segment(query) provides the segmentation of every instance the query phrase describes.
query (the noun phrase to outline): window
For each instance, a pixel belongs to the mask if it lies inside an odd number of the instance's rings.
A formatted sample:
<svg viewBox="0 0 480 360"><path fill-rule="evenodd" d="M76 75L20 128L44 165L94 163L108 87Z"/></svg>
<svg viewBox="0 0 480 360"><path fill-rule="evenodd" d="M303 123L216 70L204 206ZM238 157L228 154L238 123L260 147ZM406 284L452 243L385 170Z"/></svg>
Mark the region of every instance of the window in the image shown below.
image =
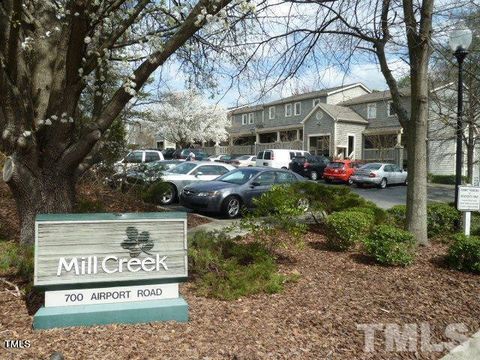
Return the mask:
<svg viewBox="0 0 480 360"><path fill-rule="evenodd" d="M201 166L196 169L192 174L193 175L200 173L202 174L200 175L221 175L226 174L229 170L222 166L208 165L204 165L206 166Z"/></svg>
<svg viewBox="0 0 480 360"><path fill-rule="evenodd" d="M272 152L270 151L265 151L264 154L264 158L262 159L267 160L271 160L272 156Z"/></svg>
<svg viewBox="0 0 480 360"><path fill-rule="evenodd" d="M314 99L313 102L313 107L314 107L320 103L320 99Z"/></svg>
<svg viewBox="0 0 480 360"><path fill-rule="evenodd" d="M367 118L370 119L375 119L376 117L376 104L374 103L370 104L367 104Z"/></svg>
<svg viewBox="0 0 480 360"><path fill-rule="evenodd" d="M242 125L246 125L247 123L247 114L242 114Z"/></svg>
<svg viewBox="0 0 480 360"><path fill-rule="evenodd" d="M275 174L273 171L269 171L267 172L261 173L254 181L260 184L261 185L272 185L275 181Z"/></svg>
<svg viewBox="0 0 480 360"><path fill-rule="evenodd" d="M387 172L393 172L393 166L391 165L385 165L384 167L384 171Z"/></svg>
<svg viewBox="0 0 480 360"><path fill-rule="evenodd" d="M355 145L355 136L353 135L348 135L347 153L348 158L349 157L353 154L352 158L354 157Z"/></svg>
<svg viewBox="0 0 480 360"><path fill-rule="evenodd" d="M249 113L248 116L248 122L249 124L253 124L254 122L254 113Z"/></svg>
<svg viewBox="0 0 480 360"><path fill-rule="evenodd" d="M296 102L294 105L294 115L300 115L301 113L301 102Z"/></svg>
<svg viewBox="0 0 480 360"><path fill-rule="evenodd" d="M287 172L279 171L277 172L276 173L276 183L282 184L291 183L295 182L296 180L295 176L292 174Z"/></svg>
<svg viewBox="0 0 480 360"><path fill-rule="evenodd" d="M155 161L160 160L159 154L155 152L147 152L145 157L145 161L146 163Z"/></svg>
<svg viewBox="0 0 480 360"><path fill-rule="evenodd" d="M292 105L291 103L289 104L285 104L285 116L287 117L291 117L292 115Z"/></svg>
<svg viewBox="0 0 480 360"><path fill-rule="evenodd" d="M395 111L393 107L393 102L391 101L389 102L388 103L388 115L389 117L394 116L395 116Z"/></svg>
<svg viewBox="0 0 480 360"><path fill-rule="evenodd" d="M258 159L263 159L264 153L263 151L262 151L258 153L257 158Z"/></svg>
<svg viewBox="0 0 480 360"><path fill-rule="evenodd" d="M272 106L270 107L269 108L269 119L274 119L275 117L275 108L276 107Z"/></svg>
<svg viewBox="0 0 480 360"><path fill-rule="evenodd" d="M124 163L142 163L142 159L143 153L139 151L135 152L133 152L127 155L127 156L124 161Z"/></svg>

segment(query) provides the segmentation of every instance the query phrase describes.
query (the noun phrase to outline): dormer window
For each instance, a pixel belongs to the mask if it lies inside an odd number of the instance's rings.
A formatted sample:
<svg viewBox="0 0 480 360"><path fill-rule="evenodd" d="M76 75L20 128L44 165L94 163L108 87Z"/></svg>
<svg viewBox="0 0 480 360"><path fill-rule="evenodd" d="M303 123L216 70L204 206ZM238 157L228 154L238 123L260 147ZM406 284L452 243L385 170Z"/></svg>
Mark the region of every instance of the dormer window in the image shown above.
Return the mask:
<svg viewBox="0 0 480 360"><path fill-rule="evenodd" d="M367 104L367 119L375 119L376 117L376 103L370 103L372 104Z"/></svg>
<svg viewBox="0 0 480 360"><path fill-rule="evenodd" d="M285 117L291 117L293 113L292 105L290 102L289 104L285 104Z"/></svg>
<svg viewBox="0 0 480 360"><path fill-rule="evenodd" d="M388 116L391 117L396 115L395 112L395 111L393 107L393 101L389 101L388 104Z"/></svg>
<svg viewBox="0 0 480 360"><path fill-rule="evenodd" d="M275 106L271 106L270 108L269 106L269 118L270 120L275 119Z"/></svg>

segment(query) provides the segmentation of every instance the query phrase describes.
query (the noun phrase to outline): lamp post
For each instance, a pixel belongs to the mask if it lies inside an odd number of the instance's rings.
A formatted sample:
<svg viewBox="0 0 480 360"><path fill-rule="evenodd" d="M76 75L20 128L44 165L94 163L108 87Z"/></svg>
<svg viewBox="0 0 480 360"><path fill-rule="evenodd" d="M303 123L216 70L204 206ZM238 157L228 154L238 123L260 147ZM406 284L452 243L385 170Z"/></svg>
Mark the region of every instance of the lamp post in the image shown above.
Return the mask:
<svg viewBox="0 0 480 360"><path fill-rule="evenodd" d="M459 186L461 185L462 173L462 159L463 129L463 62L468 53L468 49L472 41L472 33L468 28L460 27L451 31L449 38L449 45L458 62L459 71L458 72L457 108L456 145L456 161L455 194L455 206L458 207L458 200Z"/></svg>

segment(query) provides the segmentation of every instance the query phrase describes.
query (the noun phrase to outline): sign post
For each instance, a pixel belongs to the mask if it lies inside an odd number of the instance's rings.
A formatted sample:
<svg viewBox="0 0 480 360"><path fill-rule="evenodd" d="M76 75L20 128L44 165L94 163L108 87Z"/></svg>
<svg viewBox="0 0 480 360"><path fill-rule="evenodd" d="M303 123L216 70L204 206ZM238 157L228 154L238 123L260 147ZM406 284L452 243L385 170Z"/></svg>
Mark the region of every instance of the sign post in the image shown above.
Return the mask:
<svg viewBox="0 0 480 360"><path fill-rule="evenodd" d="M116 323L132 323L175 320L180 321L188 321L188 306L184 299L179 296L179 282L186 280L188 275L186 213L136 213L132 214L61 214L39 215L36 220L34 286L45 291L45 305L35 314L33 325L36 330L57 327L94 325Z"/></svg>
<svg viewBox="0 0 480 360"><path fill-rule="evenodd" d="M464 235L470 236L471 220L471 211L480 211L480 187L472 186L458 186L458 202L457 209L463 212Z"/></svg>

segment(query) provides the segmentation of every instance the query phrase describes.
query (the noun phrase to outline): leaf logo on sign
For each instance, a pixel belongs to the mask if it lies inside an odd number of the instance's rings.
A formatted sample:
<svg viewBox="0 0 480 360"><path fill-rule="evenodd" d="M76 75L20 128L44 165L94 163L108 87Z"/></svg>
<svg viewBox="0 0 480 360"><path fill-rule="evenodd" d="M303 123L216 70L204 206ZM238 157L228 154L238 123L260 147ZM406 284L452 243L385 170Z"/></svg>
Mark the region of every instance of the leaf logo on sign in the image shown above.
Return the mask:
<svg viewBox="0 0 480 360"><path fill-rule="evenodd" d="M127 240L126 238L121 244L122 248L123 248L129 251L131 257L138 257L141 252L151 255L153 255L148 252L153 248L154 244L150 237L150 235L148 231L139 232L136 227L132 226L128 226L126 229Z"/></svg>

